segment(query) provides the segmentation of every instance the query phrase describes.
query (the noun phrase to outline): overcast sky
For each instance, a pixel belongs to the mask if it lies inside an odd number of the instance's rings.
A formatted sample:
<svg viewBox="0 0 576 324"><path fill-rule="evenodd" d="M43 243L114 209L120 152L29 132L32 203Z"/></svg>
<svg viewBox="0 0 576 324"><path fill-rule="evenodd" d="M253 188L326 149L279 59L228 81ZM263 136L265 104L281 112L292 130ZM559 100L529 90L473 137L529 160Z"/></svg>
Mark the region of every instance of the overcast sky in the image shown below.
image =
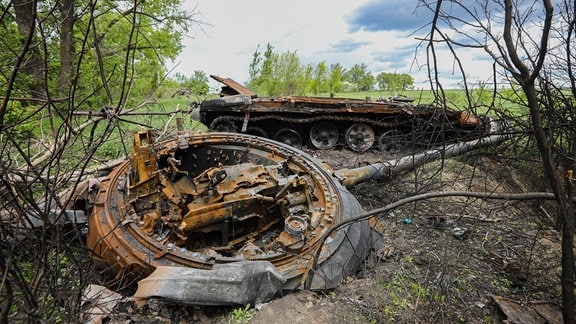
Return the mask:
<svg viewBox="0 0 576 324"><path fill-rule="evenodd" d="M327 65L339 63L346 69L363 62L374 75L383 72L407 73L413 76L418 88L428 88L426 72L422 67L425 62L425 50L416 38L425 34L429 28L427 24L431 19L431 13L425 8L417 8L418 0L363 0L359 1L341 0L297 0L285 1L263 0L184 0L185 8L196 10L199 14L196 18L206 23L201 30L197 29L184 36L184 51L173 64L174 71L190 76L196 70L231 78L241 83L248 82L248 72L254 51L259 47L262 52L269 42L277 52L295 51L303 64L315 64L325 60ZM490 81L491 62L481 57L479 53L471 53L460 51L461 58L466 66L469 81ZM442 64L440 71L444 87L457 87L462 78L455 70L454 61L445 53L440 53Z"/></svg>

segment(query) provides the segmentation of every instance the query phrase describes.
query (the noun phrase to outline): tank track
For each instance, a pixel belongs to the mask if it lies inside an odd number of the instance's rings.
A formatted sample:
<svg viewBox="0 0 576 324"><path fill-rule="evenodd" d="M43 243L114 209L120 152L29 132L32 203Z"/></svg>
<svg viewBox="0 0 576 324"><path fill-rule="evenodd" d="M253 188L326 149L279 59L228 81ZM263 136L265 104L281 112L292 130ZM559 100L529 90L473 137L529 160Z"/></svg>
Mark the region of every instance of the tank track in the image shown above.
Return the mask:
<svg viewBox="0 0 576 324"><path fill-rule="evenodd" d="M363 123L383 127L391 127L398 126L398 122L383 122L368 118L363 118L355 117L355 118L339 116L321 116L306 118L295 118L266 115L268 116L250 117L250 122L256 122L263 121L268 119L290 123L303 124L308 123L312 123L320 121L335 121L340 122ZM243 122L245 117L227 116L221 116L214 119L209 126L210 129L214 129L219 123L227 121L234 121Z"/></svg>
<svg viewBox="0 0 576 324"><path fill-rule="evenodd" d="M368 149L360 149L350 148L356 151L361 152L368 150L378 149L384 152L393 153L398 153L398 149L391 149L390 145L397 147L408 148L418 144L414 143L424 143L427 139L435 136L432 131L426 131L426 129L434 129L435 121L434 115L429 119L418 119L419 125L411 125L415 120L408 118L385 121L368 118L344 116L327 115L308 117L304 118L267 115L262 116L250 116L247 124L244 116L220 116L213 119L209 126L210 129L218 131L242 132L240 128L254 126L252 127L259 128L258 124L267 121L281 122L293 125L293 130L301 135L301 145L311 140L308 131L296 125L312 125L318 122L330 122L349 125L364 124L368 125L376 131L374 143ZM223 123L230 123L232 127L227 129L219 127ZM265 133L265 137L274 139L273 134ZM387 131L394 132L391 138L386 136ZM397 133L393 130L402 128L406 131ZM349 146L344 139L344 144L339 139L339 145ZM345 137L344 133L340 132L338 137ZM428 147L435 146L430 143Z"/></svg>

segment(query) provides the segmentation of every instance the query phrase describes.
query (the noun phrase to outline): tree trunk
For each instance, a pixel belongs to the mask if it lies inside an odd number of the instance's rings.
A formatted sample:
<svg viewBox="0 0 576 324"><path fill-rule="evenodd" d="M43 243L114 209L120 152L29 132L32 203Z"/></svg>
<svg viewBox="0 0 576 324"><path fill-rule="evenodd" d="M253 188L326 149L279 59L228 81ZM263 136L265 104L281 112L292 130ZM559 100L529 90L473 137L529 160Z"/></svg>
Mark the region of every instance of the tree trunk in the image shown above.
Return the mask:
<svg viewBox="0 0 576 324"><path fill-rule="evenodd" d="M565 189L562 183L561 175L557 174L556 170L550 149L550 144L546 136L539 107L539 102L535 85L533 82L527 82L523 86L528 102L537 145L543 162L544 172L549 182L550 186L556 197L560 211L558 216L562 227L562 258L561 262L562 268L561 278L563 318L565 323L575 323L574 302L575 302L574 291L575 266L573 249L575 225L574 218L574 205L571 199L569 199L571 190Z"/></svg>
<svg viewBox="0 0 576 324"><path fill-rule="evenodd" d="M36 38L34 36L36 25L37 1L33 0L14 0L13 4L15 12L15 18L18 28L20 34L27 39L31 39L22 50L21 55L27 55L30 57L23 61L22 70L31 77L35 81L29 86L33 97L45 98L44 84L45 86L44 77L44 61L43 61L38 48L34 42Z"/></svg>
<svg viewBox="0 0 576 324"><path fill-rule="evenodd" d="M541 105L535 81L540 75L548 49L548 40L552 24L554 8L550 0L543 0L542 3L546 13L542 29L542 33L538 52L531 68L528 68L518 54L517 40L513 34L513 26L519 26L514 24L514 4L512 0L505 0L505 7L504 31L503 36L506 48L510 58L509 69L521 86L526 98L537 147L541 157L544 173L555 196L560 211L558 217L562 226L562 272L561 276L563 319L565 323L575 323L574 300L574 283L575 267L573 249L575 224L574 217L574 205L570 197L572 191L569 185L565 186L563 179L566 172L559 174L552 156L553 139L549 139L546 132L541 109Z"/></svg>
<svg viewBox="0 0 576 324"><path fill-rule="evenodd" d="M574 305L575 301L574 292L574 279L575 275L573 245L574 247L574 239L573 241L575 227L573 215L574 212L573 203L569 202L565 209L561 214L563 218L562 239L562 270L561 275L562 297L562 302L564 323L575 323Z"/></svg>
<svg viewBox="0 0 576 324"><path fill-rule="evenodd" d="M60 65L58 89L60 94L65 95L72 81L73 55L74 50L73 41L73 27L75 22L74 11L74 0L63 0L60 6Z"/></svg>

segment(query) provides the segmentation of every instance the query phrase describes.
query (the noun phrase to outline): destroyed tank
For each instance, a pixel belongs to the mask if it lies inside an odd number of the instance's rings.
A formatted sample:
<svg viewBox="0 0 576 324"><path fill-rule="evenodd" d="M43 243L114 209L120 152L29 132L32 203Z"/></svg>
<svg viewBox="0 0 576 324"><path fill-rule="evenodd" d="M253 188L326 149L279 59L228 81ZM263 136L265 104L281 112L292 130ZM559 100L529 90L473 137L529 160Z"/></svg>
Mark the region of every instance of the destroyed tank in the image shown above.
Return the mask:
<svg viewBox="0 0 576 324"><path fill-rule="evenodd" d="M363 152L375 147L386 153L396 153L408 147L416 145L420 148L477 138L484 134L486 123L481 119L467 112L454 110L428 105L413 105L408 98L392 98L386 101L382 100L333 98L297 96L258 98L255 93L231 79L212 75L212 78L224 84L219 98L203 101L192 113L193 118L200 121L212 130L230 132L240 132L273 139L280 142L297 147L308 144L314 149L330 149L342 144L356 152Z"/></svg>
<svg viewBox="0 0 576 324"><path fill-rule="evenodd" d="M89 223L88 245L93 258L113 272L120 287L140 280L136 297L159 297L205 305L242 304L267 301L280 289L328 289L336 287L342 280L356 271L369 249L377 245L381 237L375 234L367 221L356 222L334 232L328 233L331 226L359 214L362 209L357 199L331 175L329 167L321 165L310 156L291 146L247 134L217 133L188 134L181 130L176 138L157 143L152 130L135 132L131 157L114 169L102 183L94 203Z"/></svg>

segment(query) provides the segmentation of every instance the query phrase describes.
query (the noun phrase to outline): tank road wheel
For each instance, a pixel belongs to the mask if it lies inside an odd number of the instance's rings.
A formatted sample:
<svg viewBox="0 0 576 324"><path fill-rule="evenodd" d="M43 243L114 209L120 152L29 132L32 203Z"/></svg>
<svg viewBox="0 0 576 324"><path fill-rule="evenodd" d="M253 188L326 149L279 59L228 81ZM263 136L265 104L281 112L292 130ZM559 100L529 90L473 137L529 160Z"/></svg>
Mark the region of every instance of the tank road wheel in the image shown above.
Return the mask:
<svg viewBox="0 0 576 324"><path fill-rule="evenodd" d="M302 144L302 138L300 134L296 131L292 129L288 128L285 128L280 130L275 134L274 139L277 141L293 146L297 148L301 148Z"/></svg>
<svg viewBox="0 0 576 324"><path fill-rule="evenodd" d="M319 122L312 127L310 131L310 139L311 143L315 148L320 149L328 149L332 148L337 144L338 140L338 130L335 125L329 122Z"/></svg>
<svg viewBox="0 0 576 324"><path fill-rule="evenodd" d="M267 138L269 137L266 131L259 127L248 127L246 130L246 134L248 134L260 137Z"/></svg>
<svg viewBox="0 0 576 324"><path fill-rule="evenodd" d="M211 129L212 129L219 132L225 132L232 133L237 132L237 128L233 121L221 121L211 127Z"/></svg>
<svg viewBox="0 0 576 324"><path fill-rule="evenodd" d="M404 150L406 147L405 135L397 130L389 130L379 136L378 141L378 146L379 150L385 153L393 154L397 154Z"/></svg>
<svg viewBox="0 0 576 324"><path fill-rule="evenodd" d="M353 150L359 152L363 152L368 150L374 144L375 140L375 135L373 129L369 125L363 124L355 124L347 129L345 136L345 140L348 146Z"/></svg>

